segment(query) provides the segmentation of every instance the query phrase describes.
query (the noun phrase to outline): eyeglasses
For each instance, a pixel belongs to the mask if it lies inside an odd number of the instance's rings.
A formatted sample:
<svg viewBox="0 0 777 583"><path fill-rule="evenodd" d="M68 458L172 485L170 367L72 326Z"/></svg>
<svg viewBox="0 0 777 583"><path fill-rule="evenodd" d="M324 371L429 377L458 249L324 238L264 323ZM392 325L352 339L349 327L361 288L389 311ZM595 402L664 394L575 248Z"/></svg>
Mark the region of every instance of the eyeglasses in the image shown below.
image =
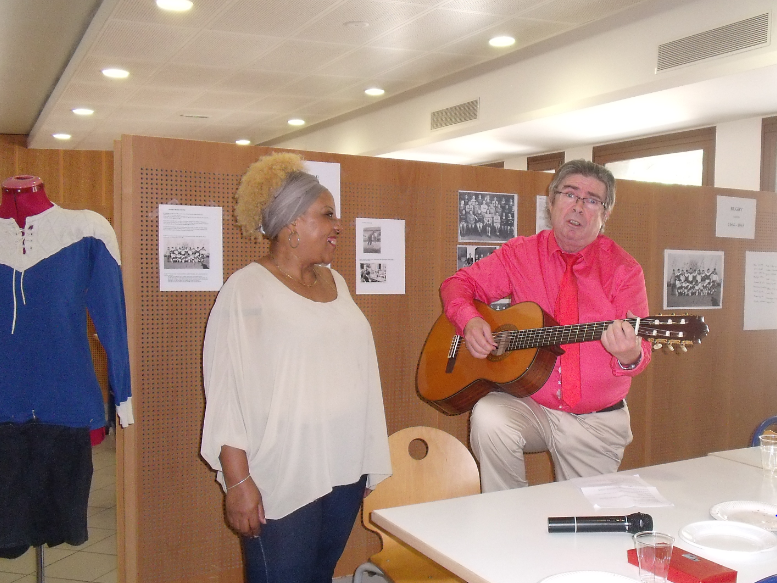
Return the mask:
<svg viewBox="0 0 777 583"><path fill-rule="evenodd" d="M597 210L600 208L606 208L605 202L595 198L589 197L581 197L570 191L556 191L556 195L562 195L562 200L573 205L577 205L577 201L582 201L584 208L591 210Z"/></svg>

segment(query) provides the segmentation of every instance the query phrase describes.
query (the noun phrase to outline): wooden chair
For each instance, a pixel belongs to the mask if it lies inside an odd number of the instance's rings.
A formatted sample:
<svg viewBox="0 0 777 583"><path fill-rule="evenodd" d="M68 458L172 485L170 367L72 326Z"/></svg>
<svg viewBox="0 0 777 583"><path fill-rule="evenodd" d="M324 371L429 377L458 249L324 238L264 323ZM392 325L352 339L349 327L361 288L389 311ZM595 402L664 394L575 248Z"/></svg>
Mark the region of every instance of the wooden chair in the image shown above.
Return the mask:
<svg viewBox="0 0 777 583"><path fill-rule="evenodd" d="M372 523L369 516L373 510L426 502L480 493L479 473L474 459L469 451L459 440L443 431L429 427L412 427L398 431L389 437L393 475L379 484L374 492L364 500L362 518L365 527L381 536L382 550L370 558L370 562L361 565L355 572L353 583L361 583L364 573L375 574L393 582L463 581L413 549L399 541Z"/></svg>

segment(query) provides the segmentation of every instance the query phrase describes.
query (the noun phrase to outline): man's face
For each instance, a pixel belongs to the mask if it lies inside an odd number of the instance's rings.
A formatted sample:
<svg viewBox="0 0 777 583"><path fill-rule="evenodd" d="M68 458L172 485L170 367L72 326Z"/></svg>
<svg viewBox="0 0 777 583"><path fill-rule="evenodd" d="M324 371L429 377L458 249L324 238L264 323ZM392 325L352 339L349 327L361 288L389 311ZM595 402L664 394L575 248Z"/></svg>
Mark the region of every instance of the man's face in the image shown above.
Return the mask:
<svg viewBox="0 0 777 583"><path fill-rule="evenodd" d="M552 228L557 242L562 250L567 253L577 253L595 240L604 224L609 217L610 212L605 210L602 204L587 203L579 199L595 199L603 203L606 198L606 185L595 178L574 174L565 178L558 186L554 202L550 205L550 215ZM569 194L574 194L577 198L571 198Z"/></svg>

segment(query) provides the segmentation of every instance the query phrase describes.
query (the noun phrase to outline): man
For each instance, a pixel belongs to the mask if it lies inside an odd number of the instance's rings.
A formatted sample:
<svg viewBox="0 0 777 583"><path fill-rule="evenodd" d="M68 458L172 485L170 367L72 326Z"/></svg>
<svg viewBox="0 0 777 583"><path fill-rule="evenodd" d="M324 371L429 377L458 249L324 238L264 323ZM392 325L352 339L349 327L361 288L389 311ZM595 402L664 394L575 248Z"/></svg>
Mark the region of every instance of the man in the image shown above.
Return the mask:
<svg viewBox="0 0 777 583"><path fill-rule="evenodd" d="M629 413L625 401L632 377L643 371L650 361L650 343L639 339L631 325L621 318L648 315L644 274L638 263L612 240L601 234L615 204L615 180L606 168L581 159L565 163L555 174L549 188L548 204L552 228L530 237L515 237L487 257L446 280L440 288L446 315L465 339L467 349L477 358L485 358L495 347L490 327L474 308L473 298L488 303L511 295L513 304L532 300L557 319L568 319L570 285L577 287L577 302L573 306L580 323L615 320L603 333L600 341L562 346L569 354L558 359L546 383L533 396L521 399L503 392L492 392L476 403L471 416L471 446L480 464L482 490L486 492L526 486L524 452L550 451L557 481L617 471L626 446L632 441ZM564 278L568 263L572 272ZM579 357L572 356L579 347Z"/></svg>

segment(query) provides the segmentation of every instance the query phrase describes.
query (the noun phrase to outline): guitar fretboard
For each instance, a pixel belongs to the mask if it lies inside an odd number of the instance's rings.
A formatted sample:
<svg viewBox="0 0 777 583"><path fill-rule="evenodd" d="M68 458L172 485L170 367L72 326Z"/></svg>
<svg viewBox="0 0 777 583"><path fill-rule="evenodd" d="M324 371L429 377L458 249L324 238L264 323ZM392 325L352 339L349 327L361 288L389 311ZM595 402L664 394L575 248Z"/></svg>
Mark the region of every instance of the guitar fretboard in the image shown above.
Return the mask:
<svg viewBox="0 0 777 583"><path fill-rule="evenodd" d="M607 321L519 330L503 331L498 332L493 335L496 343L504 346L504 351L509 351L577 343L599 340L606 329L613 321ZM633 327L637 327L638 318L626 319Z"/></svg>

